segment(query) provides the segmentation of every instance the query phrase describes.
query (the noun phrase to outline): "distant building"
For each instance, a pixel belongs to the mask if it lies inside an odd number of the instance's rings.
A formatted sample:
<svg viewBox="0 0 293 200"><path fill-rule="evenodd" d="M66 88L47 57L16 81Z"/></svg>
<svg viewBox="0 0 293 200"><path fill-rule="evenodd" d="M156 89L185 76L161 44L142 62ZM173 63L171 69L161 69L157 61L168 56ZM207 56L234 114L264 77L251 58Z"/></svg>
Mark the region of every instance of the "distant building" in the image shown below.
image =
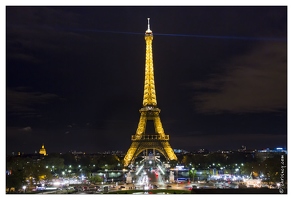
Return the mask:
<svg viewBox="0 0 293 200"><path fill-rule="evenodd" d="M82 152L72 151L71 153L74 155L84 155L85 153L86 152Z"/></svg>
<svg viewBox="0 0 293 200"><path fill-rule="evenodd" d="M198 153L203 154L208 154L209 152L209 150L205 149L200 149L199 148Z"/></svg>
<svg viewBox="0 0 293 200"><path fill-rule="evenodd" d="M287 150L283 148L278 148L272 149L266 148L268 149L258 150L258 152L263 153L283 153L287 154Z"/></svg>
<svg viewBox="0 0 293 200"><path fill-rule="evenodd" d="M238 149L238 152L245 152L247 149L245 145L242 145L240 149Z"/></svg>
<svg viewBox="0 0 293 200"><path fill-rule="evenodd" d="M181 149L173 149L174 153L177 154L183 154L190 153L188 151Z"/></svg>
<svg viewBox="0 0 293 200"><path fill-rule="evenodd" d="M40 148L39 154L41 154L45 156L48 154L46 154L46 150L43 143L41 150Z"/></svg>
<svg viewBox="0 0 293 200"><path fill-rule="evenodd" d="M272 149L266 148L268 149L258 150L256 153L256 157L262 160L263 161L269 158L273 158L276 155L287 154L287 150L282 148L278 148Z"/></svg>

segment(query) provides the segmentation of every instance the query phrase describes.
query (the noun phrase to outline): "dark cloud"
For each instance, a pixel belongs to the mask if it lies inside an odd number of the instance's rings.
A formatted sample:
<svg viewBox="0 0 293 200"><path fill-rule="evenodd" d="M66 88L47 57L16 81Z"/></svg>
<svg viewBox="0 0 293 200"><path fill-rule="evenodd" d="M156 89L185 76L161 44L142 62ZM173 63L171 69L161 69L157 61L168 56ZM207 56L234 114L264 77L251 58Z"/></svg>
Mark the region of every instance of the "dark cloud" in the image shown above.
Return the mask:
<svg viewBox="0 0 293 200"><path fill-rule="evenodd" d="M206 113L210 112L214 113L225 112L243 113L248 112L278 112L281 110L286 109L287 105L287 45L284 43L264 43L255 48L251 51L233 58L225 65L223 74L212 74L209 79L203 82L194 82L193 85L195 89L199 91L194 97L196 110ZM207 90L211 92L200 93L200 90Z"/></svg>
<svg viewBox="0 0 293 200"><path fill-rule="evenodd" d="M54 101L62 100L63 99L57 96L59 95L54 94L38 92L26 91L21 91L7 88L6 94L7 102L7 112L9 113L13 113L17 114L18 113L22 113L26 114L32 112L32 111L36 113L37 114L36 104L37 105L48 104Z"/></svg>
<svg viewBox="0 0 293 200"><path fill-rule="evenodd" d="M25 127L19 130L22 130L20 131L28 132L32 131L32 128L30 127Z"/></svg>

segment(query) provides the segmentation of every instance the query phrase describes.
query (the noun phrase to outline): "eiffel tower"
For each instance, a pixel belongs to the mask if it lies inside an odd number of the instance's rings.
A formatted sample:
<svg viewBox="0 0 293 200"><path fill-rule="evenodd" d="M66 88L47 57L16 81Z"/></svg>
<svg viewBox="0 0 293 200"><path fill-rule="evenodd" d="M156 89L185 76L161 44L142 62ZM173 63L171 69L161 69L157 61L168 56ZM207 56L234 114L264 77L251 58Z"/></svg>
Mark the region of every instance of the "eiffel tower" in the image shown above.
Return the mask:
<svg viewBox="0 0 293 200"><path fill-rule="evenodd" d="M148 18L148 28L145 33L146 49L145 72L144 92L143 99L143 107L139 110L141 114L136 132L136 134L131 136L132 143L126 154L124 158L124 167L129 166L140 153L148 149L156 150L162 154L167 160L178 160L174 152L169 143L169 135L164 134L164 130L159 116L160 110L157 106L156 93L155 88L153 63L152 46L153 35L150 29L150 18ZM145 134L146 126L148 121L153 121L155 130L155 135Z"/></svg>

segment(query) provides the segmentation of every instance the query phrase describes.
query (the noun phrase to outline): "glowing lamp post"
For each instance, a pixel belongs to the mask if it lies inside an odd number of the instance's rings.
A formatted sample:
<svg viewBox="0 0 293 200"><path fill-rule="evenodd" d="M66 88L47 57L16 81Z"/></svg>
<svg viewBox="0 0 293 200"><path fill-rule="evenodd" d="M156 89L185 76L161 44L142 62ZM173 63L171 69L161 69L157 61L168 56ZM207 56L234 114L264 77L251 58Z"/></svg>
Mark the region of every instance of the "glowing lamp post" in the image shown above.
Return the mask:
<svg viewBox="0 0 293 200"><path fill-rule="evenodd" d="M193 181L194 184L194 177L196 172L195 168L193 168L189 171L192 173Z"/></svg>
<svg viewBox="0 0 293 200"><path fill-rule="evenodd" d="M26 191L26 186L21 187L23 188L24 194Z"/></svg>
<svg viewBox="0 0 293 200"><path fill-rule="evenodd" d="M105 169L105 182L107 182L107 178L108 176L107 175L108 169Z"/></svg>

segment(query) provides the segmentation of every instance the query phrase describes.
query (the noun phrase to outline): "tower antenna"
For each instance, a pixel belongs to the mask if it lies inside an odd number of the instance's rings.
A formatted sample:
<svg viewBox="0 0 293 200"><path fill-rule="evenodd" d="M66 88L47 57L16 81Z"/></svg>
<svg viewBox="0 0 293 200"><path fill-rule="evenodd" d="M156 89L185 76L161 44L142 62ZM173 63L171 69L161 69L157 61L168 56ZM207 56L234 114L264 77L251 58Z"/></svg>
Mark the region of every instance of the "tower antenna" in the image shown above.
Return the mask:
<svg viewBox="0 0 293 200"><path fill-rule="evenodd" d="M146 32L148 33L152 33L152 31L150 29L150 18L147 18L148 22L148 28Z"/></svg>

